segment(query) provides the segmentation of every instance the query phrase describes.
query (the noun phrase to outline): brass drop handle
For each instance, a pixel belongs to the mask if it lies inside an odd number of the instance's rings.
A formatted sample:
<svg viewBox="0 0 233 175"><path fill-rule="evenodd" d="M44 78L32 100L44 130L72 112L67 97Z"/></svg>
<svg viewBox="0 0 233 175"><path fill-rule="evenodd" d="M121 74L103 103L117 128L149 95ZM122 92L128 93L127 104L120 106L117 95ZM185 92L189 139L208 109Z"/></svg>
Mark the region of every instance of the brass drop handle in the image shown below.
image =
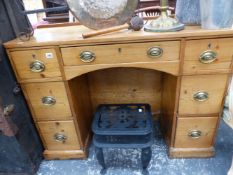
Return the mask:
<svg viewBox="0 0 233 175"><path fill-rule="evenodd" d="M38 60L33 61L30 65L30 69L32 72L39 73L44 71L45 70L45 66L44 63Z"/></svg>
<svg viewBox="0 0 233 175"><path fill-rule="evenodd" d="M64 143L67 139L67 136L63 134L59 133L57 133L54 135L54 139L55 141Z"/></svg>
<svg viewBox="0 0 233 175"><path fill-rule="evenodd" d="M96 56L95 53L94 53L90 51L83 51L80 55L81 62L82 61L86 63L89 63L95 60Z"/></svg>
<svg viewBox="0 0 233 175"><path fill-rule="evenodd" d="M196 93L193 95L194 100L201 102L203 102L207 100L208 100L209 96L209 94L208 93L203 91L200 91Z"/></svg>
<svg viewBox="0 0 233 175"><path fill-rule="evenodd" d="M162 56L163 54L163 49L160 47L154 47L150 48L147 52L147 55L152 58L158 58Z"/></svg>
<svg viewBox="0 0 233 175"><path fill-rule="evenodd" d="M213 62L217 59L217 53L211 50L208 50L204 52L200 55L200 59L199 57L201 63L205 64L209 64Z"/></svg>
<svg viewBox="0 0 233 175"><path fill-rule="evenodd" d="M201 137L202 136L202 132L199 130L191 130L188 134L189 137L193 139L197 139Z"/></svg>
<svg viewBox="0 0 233 175"><path fill-rule="evenodd" d="M56 104L56 99L54 97L50 96L45 96L47 97L43 97L42 100L43 105L48 106L52 106Z"/></svg>

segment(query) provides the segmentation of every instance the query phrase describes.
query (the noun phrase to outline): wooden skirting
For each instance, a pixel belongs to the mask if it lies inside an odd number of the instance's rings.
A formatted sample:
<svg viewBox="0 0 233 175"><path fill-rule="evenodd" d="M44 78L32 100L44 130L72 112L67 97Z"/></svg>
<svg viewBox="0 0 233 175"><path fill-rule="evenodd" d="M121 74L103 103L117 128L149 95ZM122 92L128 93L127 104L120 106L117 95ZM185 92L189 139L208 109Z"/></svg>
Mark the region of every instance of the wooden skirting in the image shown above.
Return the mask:
<svg viewBox="0 0 233 175"><path fill-rule="evenodd" d="M58 160L69 159L85 158L87 157L85 151L79 150L69 150L57 151L45 150L43 154L45 159L49 160L60 159Z"/></svg>
<svg viewBox="0 0 233 175"><path fill-rule="evenodd" d="M215 151L214 147L206 148L172 148L172 146L169 150L169 157L172 158L194 158L198 157L200 158L211 157L215 155Z"/></svg>

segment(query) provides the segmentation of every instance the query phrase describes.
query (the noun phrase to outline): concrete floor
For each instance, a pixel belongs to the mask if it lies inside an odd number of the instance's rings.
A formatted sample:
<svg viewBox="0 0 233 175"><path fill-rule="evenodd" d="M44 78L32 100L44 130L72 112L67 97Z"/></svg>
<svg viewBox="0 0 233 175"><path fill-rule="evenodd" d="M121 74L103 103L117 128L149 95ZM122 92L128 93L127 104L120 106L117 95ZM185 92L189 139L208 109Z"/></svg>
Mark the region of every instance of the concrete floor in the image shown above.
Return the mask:
<svg viewBox="0 0 233 175"><path fill-rule="evenodd" d="M169 159L167 155L167 149L163 139L159 130L159 124L155 122L155 142L152 147L152 159L148 168L150 175L226 175L231 165L233 153L233 130L222 121L219 129L215 147L216 149L216 156L212 158L196 159ZM38 175L99 175L101 168L97 161L95 157L93 146L90 146L90 152L88 160L63 160L47 161L43 161L37 174ZM108 170L106 175L141 175L140 152L139 150L131 149L133 150L121 149L109 149L105 151L105 157L107 162Z"/></svg>

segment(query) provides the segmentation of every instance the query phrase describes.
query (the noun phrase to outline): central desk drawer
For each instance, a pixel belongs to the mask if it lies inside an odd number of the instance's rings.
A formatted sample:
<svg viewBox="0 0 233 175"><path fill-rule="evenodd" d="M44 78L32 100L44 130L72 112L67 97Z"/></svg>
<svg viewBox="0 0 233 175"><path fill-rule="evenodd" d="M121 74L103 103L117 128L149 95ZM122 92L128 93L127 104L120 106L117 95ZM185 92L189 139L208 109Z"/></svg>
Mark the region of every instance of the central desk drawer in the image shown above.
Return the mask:
<svg viewBox="0 0 233 175"><path fill-rule="evenodd" d="M40 133L44 142L44 146L49 150L75 150L80 149L80 143L79 143L76 131L75 126L72 120L70 121L66 121L46 122L38 122L38 126L40 131Z"/></svg>
<svg viewBox="0 0 233 175"><path fill-rule="evenodd" d="M180 41L169 41L165 42L158 42L140 43L122 44L104 45L94 46L72 47L63 48L61 49L63 60L65 66L83 65L94 64L108 64L121 63L142 62L146 62L169 61L175 61L179 60L180 45Z"/></svg>
<svg viewBox="0 0 233 175"><path fill-rule="evenodd" d="M179 106L179 112L181 115L194 114L217 114L220 112L224 95L225 89L227 85L228 79L228 75L226 74L222 74L218 75L210 75L188 76L183 76L182 78L180 95Z"/></svg>
<svg viewBox="0 0 233 175"><path fill-rule="evenodd" d="M39 121L60 120L65 120L70 119L72 115L66 92L65 86L63 82L50 82L48 83L32 83L24 84L24 88L26 92L28 99L28 101L31 105L31 107L35 115L36 120Z"/></svg>

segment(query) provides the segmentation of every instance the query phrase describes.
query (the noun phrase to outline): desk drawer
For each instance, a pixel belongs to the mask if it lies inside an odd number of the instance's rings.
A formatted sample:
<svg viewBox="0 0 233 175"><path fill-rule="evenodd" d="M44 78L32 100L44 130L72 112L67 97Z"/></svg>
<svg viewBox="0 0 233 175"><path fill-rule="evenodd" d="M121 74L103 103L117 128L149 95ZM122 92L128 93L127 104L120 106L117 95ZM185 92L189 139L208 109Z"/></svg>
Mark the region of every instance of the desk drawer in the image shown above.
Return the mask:
<svg viewBox="0 0 233 175"><path fill-rule="evenodd" d="M222 74L218 75L211 75L189 76L183 76L182 78L180 95L179 106L179 112L181 115L185 114L216 114L220 112L224 95L228 80L228 75L226 74Z"/></svg>
<svg viewBox="0 0 233 175"><path fill-rule="evenodd" d="M16 70L18 77L20 80L27 79L37 79L44 78L61 77L61 74L57 58L56 53L54 49L38 49L40 50L36 50L16 51L10 52L11 58Z"/></svg>
<svg viewBox="0 0 233 175"><path fill-rule="evenodd" d="M71 112L66 91L65 86L63 82L51 82L47 83L32 83L24 84L23 87L26 92L28 99L28 101L31 105L31 107L35 115L36 120L39 121L46 120L44 121L57 120L65 120L70 119L72 115Z"/></svg>
<svg viewBox="0 0 233 175"><path fill-rule="evenodd" d="M39 122L38 125L43 142L44 140L44 145L46 149L51 150L75 150L80 149L80 143L79 143L76 131L75 126L72 120L70 121L66 121L46 122Z"/></svg>
<svg viewBox="0 0 233 175"><path fill-rule="evenodd" d="M193 40L187 41L186 45L184 61L184 71L183 69L184 74L198 74L214 72L225 72L225 73L229 72L231 63L233 56L233 38L226 38L222 39L213 39L197 40Z"/></svg>
<svg viewBox="0 0 233 175"><path fill-rule="evenodd" d="M178 148L207 148L212 146L216 128L217 127L218 117L197 117L193 118L178 118L177 122L177 126L175 140L175 147Z"/></svg>
<svg viewBox="0 0 233 175"><path fill-rule="evenodd" d="M180 42L178 41L168 41L166 42L157 42L141 43L123 44L105 45L93 46L73 47L63 48L61 49L62 53L63 61L65 66L83 65L94 64L110 64L119 63L142 62L146 62L169 61L175 61L179 60Z"/></svg>

